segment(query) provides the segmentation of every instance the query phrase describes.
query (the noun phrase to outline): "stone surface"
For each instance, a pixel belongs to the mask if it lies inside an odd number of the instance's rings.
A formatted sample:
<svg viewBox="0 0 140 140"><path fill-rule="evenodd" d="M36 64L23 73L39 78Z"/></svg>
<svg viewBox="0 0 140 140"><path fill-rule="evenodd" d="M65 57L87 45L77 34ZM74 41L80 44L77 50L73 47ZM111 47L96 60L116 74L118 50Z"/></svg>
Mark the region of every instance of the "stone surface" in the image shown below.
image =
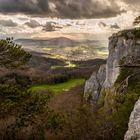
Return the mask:
<svg viewBox="0 0 140 140"><path fill-rule="evenodd" d="M105 88L110 87L112 87L117 78L120 73L118 72L120 71L118 66L120 62L120 61L123 57L130 56L140 56L140 46L136 44L135 40L131 39L127 39L127 41L123 36L117 37L119 36L112 36L111 38L110 36L109 47L109 55L107 61L107 62L106 79L104 85Z"/></svg>
<svg viewBox="0 0 140 140"><path fill-rule="evenodd" d="M87 81L85 87L85 91L84 93L86 98L90 96L94 100L98 100L99 94L100 96L100 91L105 88L112 88L120 73L120 67L118 67L121 59L127 56L136 56L134 57L140 56L140 43L139 45L140 40L138 39L134 39L132 38L133 36L130 30L127 34L127 32L120 32L116 34L113 34L109 39L109 55L107 60L106 69L106 71L104 68L104 75L100 69L98 72L98 74L101 80L102 81L98 80L98 78L97 73L92 74L91 78L88 80Z"/></svg>
<svg viewBox="0 0 140 140"><path fill-rule="evenodd" d="M102 91L105 89L113 89L113 86L118 77L120 73L120 67L118 67L120 64L120 60L122 60L122 58L125 58L125 62L133 62L132 58L140 58L140 38L136 37L134 33L135 30L133 28L132 30L128 30L117 33L112 35L109 39L109 55L108 57L106 66L102 66L97 73L92 74L91 78L88 80L87 81L85 87L85 97L91 97L92 100L98 102L99 97L102 96ZM124 138L124 140L140 140L140 98L135 105L134 108L133 112L131 114L129 123L129 127L127 132Z"/></svg>
<svg viewBox="0 0 140 140"><path fill-rule="evenodd" d="M129 126L128 130L125 135L124 140L140 140L140 98L136 103L134 107L134 109L131 114L129 122Z"/></svg>
<svg viewBox="0 0 140 140"><path fill-rule="evenodd" d="M94 72L90 78L90 79L86 81L85 88L85 93L84 95L86 99L89 99L90 97L90 101L91 99L94 103L95 102L98 100L100 93L102 87L106 77L106 65L101 65L101 66L98 72L96 73Z"/></svg>

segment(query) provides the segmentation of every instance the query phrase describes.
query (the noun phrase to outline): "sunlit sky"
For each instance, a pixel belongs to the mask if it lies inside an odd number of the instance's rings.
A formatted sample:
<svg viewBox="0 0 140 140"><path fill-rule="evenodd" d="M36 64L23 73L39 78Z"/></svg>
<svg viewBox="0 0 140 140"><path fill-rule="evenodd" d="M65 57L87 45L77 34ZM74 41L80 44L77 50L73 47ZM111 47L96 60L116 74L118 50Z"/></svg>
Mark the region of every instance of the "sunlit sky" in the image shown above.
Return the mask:
<svg viewBox="0 0 140 140"><path fill-rule="evenodd" d="M140 0L116 0L118 1L112 0L23 0L0 0L0 37L7 37L12 36L15 38L49 38L54 37L63 36L75 39L81 39L86 38L90 39L98 37L102 38L107 37L114 32L124 29L132 27L132 23L135 17L139 15L140 9Z"/></svg>

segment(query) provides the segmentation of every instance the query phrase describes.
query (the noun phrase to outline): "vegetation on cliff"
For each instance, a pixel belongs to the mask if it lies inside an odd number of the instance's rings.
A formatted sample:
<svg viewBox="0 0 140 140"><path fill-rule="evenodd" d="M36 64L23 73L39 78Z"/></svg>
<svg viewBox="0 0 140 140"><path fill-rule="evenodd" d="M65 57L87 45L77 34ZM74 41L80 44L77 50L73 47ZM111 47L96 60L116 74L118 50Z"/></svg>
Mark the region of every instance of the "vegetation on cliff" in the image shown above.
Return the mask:
<svg viewBox="0 0 140 140"><path fill-rule="evenodd" d="M108 139L107 136L109 136L109 139L118 140L123 140L125 134L128 128L129 117L132 111L136 101L139 99L140 95L140 75L139 58L137 58L133 59L134 60L133 63L127 63L127 61L132 61L132 58L135 58L129 56L124 58L120 61L120 74L117 79L114 85L114 89L109 90L105 90L102 94L102 96L99 100L100 109L99 110L100 114L102 115L104 114L105 121L109 123L108 124L112 122L111 126L110 127L111 131L109 130L108 129L107 134L104 135L104 139ZM110 117L108 118L107 116L109 115ZM134 62L135 60L135 64Z"/></svg>

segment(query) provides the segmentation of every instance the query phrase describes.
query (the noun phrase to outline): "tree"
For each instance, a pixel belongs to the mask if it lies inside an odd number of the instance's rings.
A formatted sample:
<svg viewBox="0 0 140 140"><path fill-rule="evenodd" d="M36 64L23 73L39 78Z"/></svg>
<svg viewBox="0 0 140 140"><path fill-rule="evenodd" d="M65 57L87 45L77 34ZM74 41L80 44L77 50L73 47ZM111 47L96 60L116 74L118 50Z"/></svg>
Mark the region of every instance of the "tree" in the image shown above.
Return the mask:
<svg viewBox="0 0 140 140"><path fill-rule="evenodd" d="M2 67L7 68L10 72L11 73L5 76L4 77L4 81L2 77L0 80L0 122L6 123L6 125L1 125L0 128L0 139L4 140L8 140L27 139L41 140L45 139L46 133L46 131L48 131L56 133L62 129L64 121L64 116L61 115L49 107L49 102L50 98L49 95L45 94L41 94L33 93L29 90L26 84L26 82L30 79L24 75L18 75L15 71L28 62L31 56L31 54L22 49L20 45L15 44L11 38L6 38L8 39L4 39L0 40L0 67ZM12 83L5 83L6 79L11 80L12 80L14 76L17 82L10 84ZM12 121L8 122L7 123L7 119L13 119ZM26 131L27 133L24 132Z"/></svg>
<svg viewBox="0 0 140 140"><path fill-rule="evenodd" d="M6 67L7 68L11 68L11 69L19 67L24 64L30 59L31 55L30 53L25 51L25 50L21 48L21 46L16 44L13 42L13 38L6 38L8 39L4 39L0 40L0 66Z"/></svg>
<svg viewBox="0 0 140 140"><path fill-rule="evenodd" d="M53 132L51 133L56 133L60 131L63 127L65 120L64 116L61 115L50 108L48 104L49 104L50 97L46 94L39 94L30 92L28 89L23 89L14 85L0 85L0 121L4 121L8 120L5 118L9 118L9 119L14 117L14 121L12 121L3 126L0 126L0 130L5 129L5 131L1 132L0 133L0 139L5 140L15 140L20 139L27 140L25 139L41 140L39 139L44 140L46 131ZM25 131L25 130L29 133L22 135Z"/></svg>

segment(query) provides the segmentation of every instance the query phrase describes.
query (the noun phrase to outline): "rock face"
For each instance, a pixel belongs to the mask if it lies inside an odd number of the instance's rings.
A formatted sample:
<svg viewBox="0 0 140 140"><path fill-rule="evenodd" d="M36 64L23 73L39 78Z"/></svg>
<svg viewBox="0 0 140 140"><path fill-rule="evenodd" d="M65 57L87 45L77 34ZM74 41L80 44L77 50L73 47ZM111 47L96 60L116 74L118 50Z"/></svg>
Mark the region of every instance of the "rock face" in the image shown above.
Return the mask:
<svg viewBox="0 0 140 140"><path fill-rule="evenodd" d="M140 99L136 102L133 112L131 114L129 123L129 127L127 132L124 138L124 140L140 140Z"/></svg>
<svg viewBox="0 0 140 140"><path fill-rule="evenodd" d="M90 79L88 80L87 81L85 87L85 92L84 94L86 98L91 97L92 101L97 102L99 102L98 101L102 95L104 89L113 89L113 86L115 82L120 74L120 66L119 68L120 62L124 60L123 64L133 64L133 60L135 60L138 58L140 58L140 31L135 30L137 29L133 29L131 30L123 31L116 34L113 34L109 39L109 55L108 57L106 66L101 66L101 67L97 73L93 73ZM124 138L124 140L140 140L140 98L135 105L133 112L131 113L128 131L127 132ZM114 93L113 91L112 94Z"/></svg>
<svg viewBox="0 0 140 140"><path fill-rule="evenodd" d="M106 65L101 65L101 66L98 72L96 73L94 72L90 78L90 79L86 81L85 88L85 93L84 95L87 100L90 99L91 101L96 102L98 100L100 93L102 87L106 77Z"/></svg>
<svg viewBox="0 0 140 140"><path fill-rule="evenodd" d="M118 66L120 62L120 60L123 60L121 59L127 56L140 56L140 43L137 39L137 41L131 38L127 38L126 40L126 36L122 35L124 34L119 33L118 34L114 34L113 36L109 38L109 55L107 61L106 78L104 85L105 88L110 87L112 87L117 78L120 73L118 72L120 72L120 68ZM128 33L129 35L129 32Z"/></svg>
<svg viewBox="0 0 140 140"><path fill-rule="evenodd" d="M108 57L106 66L102 66L97 73L92 74L91 78L88 80L87 81L85 85L85 97L88 98L89 96L92 97L92 100L97 101L100 96L100 91L101 93L102 89L109 88L111 88L114 84L116 80L120 73L120 68L118 67L120 62L121 59L122 61L122 58L130 56L136 56L134 57L140 56L140 40L136 39L135 38L134 40L135 36L130 29L130 32L129 30L127 31L123 31L116 34L113 34L109 39L109 55Z"/></svg>

